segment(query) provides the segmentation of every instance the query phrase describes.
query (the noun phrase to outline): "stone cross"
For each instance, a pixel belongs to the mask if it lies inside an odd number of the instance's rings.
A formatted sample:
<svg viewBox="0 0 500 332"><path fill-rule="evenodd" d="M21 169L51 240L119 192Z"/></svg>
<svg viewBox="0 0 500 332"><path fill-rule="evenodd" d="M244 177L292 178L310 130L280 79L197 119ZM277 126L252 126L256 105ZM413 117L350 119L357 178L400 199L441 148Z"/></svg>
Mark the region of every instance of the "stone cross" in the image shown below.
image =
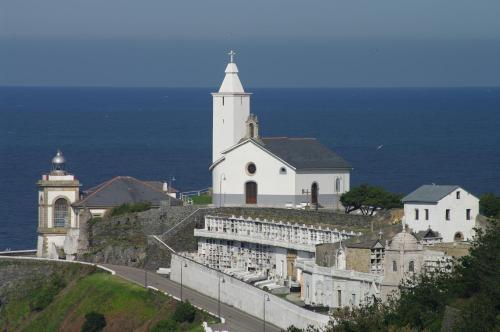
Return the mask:
<svg viewBox="0 0 500 332"><path fill-rule="evenodd" d="M230 56L230 62L233 63L234 61L234 55L236 55L236 52L232 50L227 54Z"/></svg>

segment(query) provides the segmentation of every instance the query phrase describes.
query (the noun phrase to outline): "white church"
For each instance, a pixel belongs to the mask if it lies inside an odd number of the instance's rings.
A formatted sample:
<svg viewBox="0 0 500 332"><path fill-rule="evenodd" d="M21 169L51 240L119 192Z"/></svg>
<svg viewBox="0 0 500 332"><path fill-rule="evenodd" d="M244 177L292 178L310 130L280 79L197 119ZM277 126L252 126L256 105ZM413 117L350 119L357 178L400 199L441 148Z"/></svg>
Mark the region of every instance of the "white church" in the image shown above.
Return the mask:
<svg viewBox="0 0 500 332"><path fill-rule="evenodd" d="M294 207L298 205L308 205L323 207L340 208L339 197L350 189L350 172L352 168L347 161L313 138L260 137L258 117L250 112L250 101L251 93L245 92L238 75L238 69L234 59L235 51L230 51L230 60L225 71L225 77L218 92L213 93L213 140L212 163L209 169L212 173L213 199L214 206L235 206L248 205L278 207Z"/></svg>

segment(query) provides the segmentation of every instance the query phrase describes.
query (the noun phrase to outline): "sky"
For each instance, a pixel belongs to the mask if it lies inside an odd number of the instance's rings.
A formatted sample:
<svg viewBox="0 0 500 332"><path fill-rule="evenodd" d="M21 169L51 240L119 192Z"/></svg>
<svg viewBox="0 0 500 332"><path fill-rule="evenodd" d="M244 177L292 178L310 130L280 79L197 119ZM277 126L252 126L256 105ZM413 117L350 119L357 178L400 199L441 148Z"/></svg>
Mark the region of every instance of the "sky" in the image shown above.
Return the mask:
<svg viewBox="0 0 500 332"><path fill-rule="evenodd" d="M97 86L168 87L217 86L221 80L230 49L234 49L244 86L257 87L411 87L500 86L500 1L496 0L320 0L255 0L251 1L227 0L185 0L179 1L157 0L0 0L0 86Z"/></svg>

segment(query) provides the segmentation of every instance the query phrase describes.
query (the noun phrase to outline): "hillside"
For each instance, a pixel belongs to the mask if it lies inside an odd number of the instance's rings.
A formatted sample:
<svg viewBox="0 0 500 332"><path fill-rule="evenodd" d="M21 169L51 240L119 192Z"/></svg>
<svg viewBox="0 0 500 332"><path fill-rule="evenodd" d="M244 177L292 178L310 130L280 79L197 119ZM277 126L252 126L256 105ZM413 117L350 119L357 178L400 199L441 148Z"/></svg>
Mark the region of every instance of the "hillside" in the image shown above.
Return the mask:
<svg viewBox="0 0 500 332"><path fill-rule="evenodd" d="M1 259L0 264L0 279L12 276L13 271L21 271L16 281L0 288L0 331L80 331L85 321L85 316L92 312L104 316L106 324L104 331L161 331L157 325L173 327L179 331L203 331L201 323L209 318L204 312L195 311L193 322L175 322L174 315L178 320L178 311L186 309L180 306L179 302L161 293L145 289L122 279L86 266L47 262L23 262Z"/></svg>

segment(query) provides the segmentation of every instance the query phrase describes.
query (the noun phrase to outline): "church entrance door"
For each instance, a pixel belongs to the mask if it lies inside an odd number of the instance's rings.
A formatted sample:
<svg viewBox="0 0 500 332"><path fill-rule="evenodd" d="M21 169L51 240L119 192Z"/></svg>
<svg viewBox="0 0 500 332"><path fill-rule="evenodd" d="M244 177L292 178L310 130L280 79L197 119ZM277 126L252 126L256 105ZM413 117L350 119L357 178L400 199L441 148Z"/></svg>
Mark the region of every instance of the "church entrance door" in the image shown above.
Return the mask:
<svg viewBox="0 0 500 332"><path fill-rule="evenodd" d="M257 183L252 181L245 183L245 188L246 204L256 204L257 202Z"/></svg>
<svg viewBox="0 0 500 332"><path fill-rule="evenodd" d="M311 187L311 204L313 205L317 205L318 203L318 184L315 182L314 182Z"/></svg>

